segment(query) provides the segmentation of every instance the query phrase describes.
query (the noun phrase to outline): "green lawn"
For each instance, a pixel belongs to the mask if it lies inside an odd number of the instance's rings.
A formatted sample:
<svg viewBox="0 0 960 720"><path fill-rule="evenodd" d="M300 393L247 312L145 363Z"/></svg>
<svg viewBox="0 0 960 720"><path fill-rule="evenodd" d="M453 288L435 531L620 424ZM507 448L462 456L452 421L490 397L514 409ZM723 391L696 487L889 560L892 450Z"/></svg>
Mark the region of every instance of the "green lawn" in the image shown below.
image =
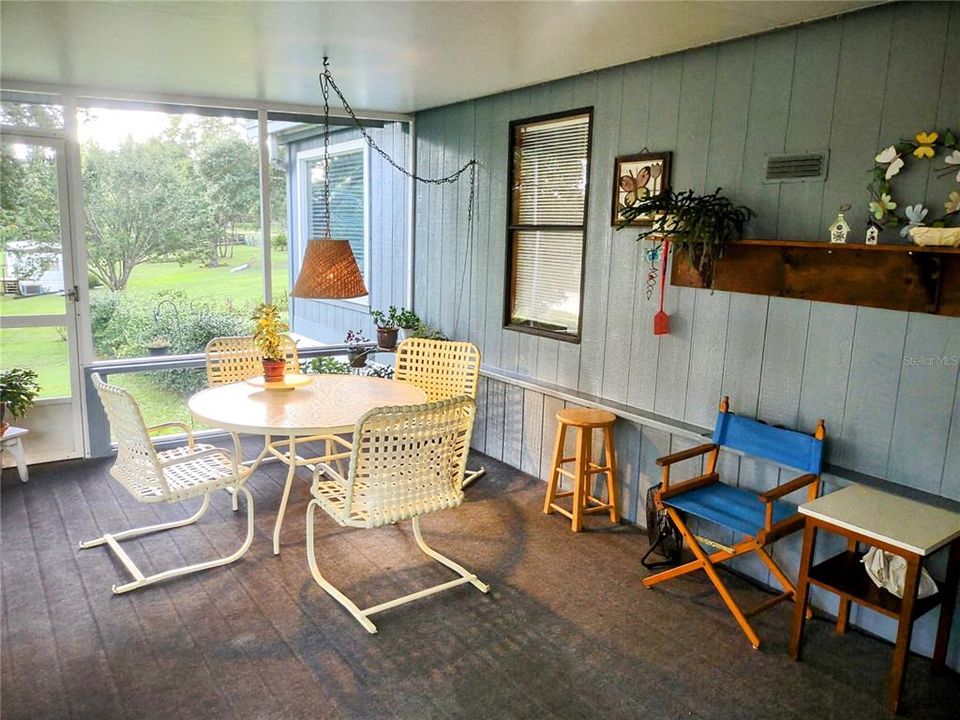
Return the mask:
<svg viewBox="0 0 960 720"><path fill-rule="evenodd" d="M263 273L262 250L247 246L235 246L233 257L224 259L222 267L206 268L197 264L181 265L175 262L141 264L134 269L125 292L153 296L165 290L178 290L188 297L216 302L232 301L240 306L260 301L263 295ZM67 360L67 343L61 337L60 329L52 327L0 329L0 368L29 367L37 370L42 388L41 398L69 395L70 390ZM130 389L142 404L146 421L151 424L168 420L189 420L189 414L182 399L160 389L148 377L124 375L112 378ZM15 316L64 313L64 297L55 295L25 298L0 297L0 316ZM273 251L271 255L274 301L286 296L288 257L286 252ZM249 268L230 272L248 262ZM99 287L92 292L102 293L110 291Z"/></svg>
<svg viewBox="0 0 960 720"><path fill-rule="evenodd" d="M234 257L224 259L222 267L206 268L196 264L181 265L176 262L148 263L139 265L132 272L126 291L148 295L167 290L179 290L191 297L220 301L228 299L243 303L259 300L263 293L263 272L262 251L257 247L235 246ZM20 315L59 314L65 311L64 298L57 294L23 298L0 296L0 315ZM273 271L272 289L275 299L283 296L287 290L287 252L272 251L271 256ZM250 267L244 270L230 271L248 263ZM104 288L94 292L108 292Z"/></svg>
<svg viewBox="0 0 960 720"><path fill-rule="evenodd" d="M0 367L5 369L13 367L28 367L37 371L41 390L41 397L70 396L70 381L68 369L68 349L66 340L59 333L60 328L50 327L39 328L10 328L0 329Z"/></svg>

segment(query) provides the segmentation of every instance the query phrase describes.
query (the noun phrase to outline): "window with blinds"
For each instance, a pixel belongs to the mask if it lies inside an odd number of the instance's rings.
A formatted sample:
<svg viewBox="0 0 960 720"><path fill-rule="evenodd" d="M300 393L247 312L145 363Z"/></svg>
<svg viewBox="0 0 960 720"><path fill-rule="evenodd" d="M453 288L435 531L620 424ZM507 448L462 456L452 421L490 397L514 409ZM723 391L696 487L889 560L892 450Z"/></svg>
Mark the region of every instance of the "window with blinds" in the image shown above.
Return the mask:
<svg viewBox="0 0 960 720"><path fill-rule="evenodd" d="M369 287L369 280L365 262L367 254L365 225L364 152L362 146L357 148L338 152L332 147L329 160L330 184L330 211L331 217L330 230L332 238L348 240L357 262ZM326 222L324 202L324 160L320 157L306 162L309 201L308 208L308 230L310 238L319 238L325 236Z"/></svg>
<svg viewBox="0 0 960 720"><path fill-rule="evenodd" d="M580 334L581 298L592 109L584 109L563 114L514 122L511 126L511 153L508 243L508 289L506 321L508 327L578 342Z"/></svg>

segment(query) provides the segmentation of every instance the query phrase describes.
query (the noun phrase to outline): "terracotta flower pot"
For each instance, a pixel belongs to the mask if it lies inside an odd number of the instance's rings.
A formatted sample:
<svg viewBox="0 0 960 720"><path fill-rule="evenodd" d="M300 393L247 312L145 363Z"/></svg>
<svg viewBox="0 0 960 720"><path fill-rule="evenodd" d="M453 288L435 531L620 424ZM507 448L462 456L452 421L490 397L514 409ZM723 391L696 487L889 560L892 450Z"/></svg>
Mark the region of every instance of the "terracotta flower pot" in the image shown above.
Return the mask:
<svg viewBox="0 0 960 720"><path fill-rule="evenodd" d="M284 373L286 364L285 360L270 360L264 359L262 362L264 373L264 379L268 382L282 382L284 378Z"/></svg>
<svg viewBox="0 0 960 720"><path fill-rule="evenodd" d="M387 328L377 327L378 346L385 350L391 350L395 348L397 344L398 328Z"/></svg>

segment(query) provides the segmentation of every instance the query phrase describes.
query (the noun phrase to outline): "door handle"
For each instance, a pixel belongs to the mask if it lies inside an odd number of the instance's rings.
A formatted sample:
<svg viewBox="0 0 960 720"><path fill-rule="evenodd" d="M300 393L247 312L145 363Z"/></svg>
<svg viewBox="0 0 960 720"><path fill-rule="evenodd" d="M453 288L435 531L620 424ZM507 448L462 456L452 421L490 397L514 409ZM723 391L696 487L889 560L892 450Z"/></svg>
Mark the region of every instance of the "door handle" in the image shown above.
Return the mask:
<svg viewBox="0 0 960 720"><path fill-rule="evenodd" d="M66 291L65 296L68 300L75 302L79 302L79 288L75 284L72 288Z"/></svg>

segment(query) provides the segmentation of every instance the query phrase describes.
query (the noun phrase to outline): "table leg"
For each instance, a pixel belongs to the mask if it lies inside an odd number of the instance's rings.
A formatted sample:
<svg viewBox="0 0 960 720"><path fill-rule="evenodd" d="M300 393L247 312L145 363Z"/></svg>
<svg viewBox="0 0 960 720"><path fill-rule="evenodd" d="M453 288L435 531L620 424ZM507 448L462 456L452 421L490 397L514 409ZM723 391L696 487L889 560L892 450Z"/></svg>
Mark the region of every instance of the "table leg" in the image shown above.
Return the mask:
<svg viewBox="0 0 960 720"><path fill-rule="evenodd" d="M802 637L809 599L809 580L808 575L813 559L815 549L816 529L815 523L808 518L805 521L802 551L796 595L790 647L790 656L795 660L799 660L801 656Z"/></svg>
<svg viewBox="0 0 960 720"><path fill-rule="evenodd" d="M18 437L11 445L9 449L14 458L20 479L24 483L28 482L29 478L28 468L26 463L22 440Z"/></svg>
<svg viewBox="0 0 960 720"><path fill-rule="evenodd" d="M894 713L898 712L903 681L909 649L913 625L913 611L919 583L921 556L913 553L905 553L903 557L907 562L907 566L895 648L893 656L887 702L888 710Z"/></svg>
<svg viewBox="0 0 960 720"><path fill-rule="evenodd" d="M933 660L934 666L938 669L944 668L949 641L951 625L956 601L957 588L960 577L960 538L950 544L945 580L940 590L942 594L939 619Z"/></svg>
<svg viewBox="0 0 960 720"><path fill-rule="evenodd" d="M846 632L850 613L850 600L842 595L840 598L836 624L836 634L843 634ZM849 538L847 546L847 551L852 552L856 551L857 545L857 540L853 538Z"/></svg>
<svg viewBox="0 0 960 720"><path fill-rule="evenodd" d="M274 555L280 554L280 535L286 507L297 466L296 453L296 436L289 436L289 444L287 457L284 461L288 464L288 471L285 485L277 516L273 537L273 551Z"/></svg>

